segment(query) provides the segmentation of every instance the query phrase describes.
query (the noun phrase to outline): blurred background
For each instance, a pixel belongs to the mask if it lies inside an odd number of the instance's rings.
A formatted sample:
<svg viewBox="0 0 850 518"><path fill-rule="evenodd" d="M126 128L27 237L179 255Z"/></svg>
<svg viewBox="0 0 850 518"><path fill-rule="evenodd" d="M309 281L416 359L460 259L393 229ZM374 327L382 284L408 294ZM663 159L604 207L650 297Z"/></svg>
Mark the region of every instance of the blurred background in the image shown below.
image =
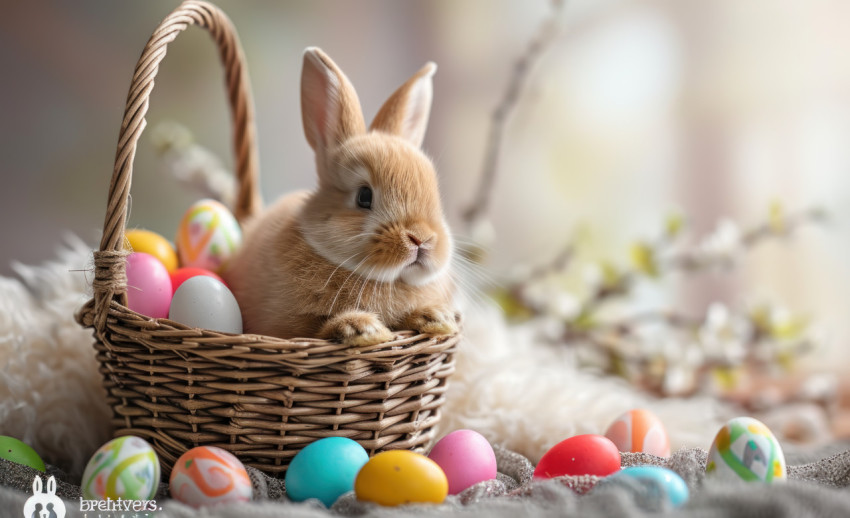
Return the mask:
<svg viewBox="0 0 850 518"><path fill-rule="evenodd" d="M850 3L839 0L690 0L571 0L557 16L558 34L536 61L506 129L489 219L495 234L484 268L494 280L510 278L517 265L544 264L578 234L586 257L626 262L635 239L655 239L671 211L683 214L693 241L712 233L721 219L736 221L744 230L767 220L771 203L789 213L817 205L831 214L828 225L802 228L790 241L769 241L750 249L734 272L675 276L653 293L638 297L648 305L672 305L702 315L712 301L735 306L762 299L777 300L793 313L805 315L823 331L818 352L808 360L827 369L847 366L850 331L850 209L850 30ZM398 2L390 0L332 1L217 1L239 29L251 76L256 107L263 195L267 202L288 191L314 185L313 155L302 134L299 99L301 56L305 46L320 46L342 67L357 89L368 121L389 94L429 59L438 63L431 121L424 148L436 161L449 220L461 230L461 217L477 189L491 116L508 82L513 65L552 8L550 2L486 0ZM12 262L37 263L53 258L68 232L98 244L123 107L135 62L153 29L178 1L46 1L5 3L0 21L0 175L0 274L10 275ZM171 119L189 127L197 141L231 163L230 128L221 71L213 44L202 30L189 30L170 46L153 93L147 128L135 159L130 224L173 236L181 214L197 197L176 184L157 157L150 129Z"/></svg>

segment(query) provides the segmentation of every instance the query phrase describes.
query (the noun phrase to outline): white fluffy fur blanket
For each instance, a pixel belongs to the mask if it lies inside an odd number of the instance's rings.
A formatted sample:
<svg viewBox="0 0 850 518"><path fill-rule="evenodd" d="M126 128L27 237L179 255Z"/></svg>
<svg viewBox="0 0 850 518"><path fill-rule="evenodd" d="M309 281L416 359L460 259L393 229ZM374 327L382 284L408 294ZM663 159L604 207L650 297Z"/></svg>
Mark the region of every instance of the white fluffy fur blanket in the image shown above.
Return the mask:
<svg viewBox="0 0 850 518"><path fill-rule="evenodd" d="M673 449L684 447L708 448L716 430L729 415L722 406L710 399L652 400L621 381L577 371L564 351L534 343L529 330L506 325L499 311L484 304L476 304L466 313L465 340L458 358L457 371L452 379L441 427L442 434L462 427L477 430L494 443L518 452L536 462L548 447L569 436L581 433L602 433L621 412L640 406L653 410L667 426ZM71 237L53 261L37 266L14 265L17 278L0 277L0 435L14 436L33 446L48 463L55 464L73 477L80 475L91 453L110 438L109 409L105 406L90 331L79 328L72 315L89 296L91 246Z"/></svg>

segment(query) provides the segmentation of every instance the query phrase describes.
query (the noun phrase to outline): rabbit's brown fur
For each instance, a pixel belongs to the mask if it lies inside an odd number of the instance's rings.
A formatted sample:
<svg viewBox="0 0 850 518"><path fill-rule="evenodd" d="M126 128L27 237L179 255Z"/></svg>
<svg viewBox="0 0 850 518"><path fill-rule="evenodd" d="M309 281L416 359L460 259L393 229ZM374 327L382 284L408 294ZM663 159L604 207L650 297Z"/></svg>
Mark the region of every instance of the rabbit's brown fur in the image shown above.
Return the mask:
<svg viewBox="0 0 850 518"><path fill-rule="evenodd" d="M430 160L420 150L431 102L431 77L436 67L429 63L394 93L381 109L367 132L355 90L334 63L317 48L306 50L302 80L302 113L306 138L317 154L318 189L290 194L245 224L245 240L239 253L223 272L242 309L245 332L290 338L315 336L341 340L352 345L367 345L391 340L391 329L409 329L438 334L456 332L457 324L452 302L453 285L448 271L453 247L441 206L436 175ZM356 196L365 185L375 196L369 209L357 205Z"/></svg>

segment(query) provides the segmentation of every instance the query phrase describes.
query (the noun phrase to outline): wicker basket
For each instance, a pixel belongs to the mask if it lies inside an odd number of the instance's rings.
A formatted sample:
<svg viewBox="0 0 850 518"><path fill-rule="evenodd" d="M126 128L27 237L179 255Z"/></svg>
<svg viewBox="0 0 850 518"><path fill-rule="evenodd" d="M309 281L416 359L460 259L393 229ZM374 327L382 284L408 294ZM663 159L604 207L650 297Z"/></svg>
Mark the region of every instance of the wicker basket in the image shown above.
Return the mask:
<svg viewBox="0 0 850 518"><path fill-rule="evenodd" d="M236 454L246 464L272 474L284 472L293 456L304 446L322 437L339 436L356 439L370 454L387 449L423 449L433 440L459 336L421 336L409 331L399 332L393 342L353 349L335 342L315 339L284 339L255 335L235 335L188 327L166 319L153 319L131 311L126 304L124 233L135 148L144 127L150 93L168 43L191 24L203 27L212 34L226 71L226 83L232 114L239 190L235 212L238 219L252 214L259 206L253 109L243 54L230 20L217 8L204 2L188 0L179 6L153 33L136 66L122 123L100 249L94 252L95 276L92 284L93 296L77 313L77 322L93 329L98 361L113 414L114 436L135 435L148 439L159 454L166 474L181 453L198 445L214 445Z"/></svg>

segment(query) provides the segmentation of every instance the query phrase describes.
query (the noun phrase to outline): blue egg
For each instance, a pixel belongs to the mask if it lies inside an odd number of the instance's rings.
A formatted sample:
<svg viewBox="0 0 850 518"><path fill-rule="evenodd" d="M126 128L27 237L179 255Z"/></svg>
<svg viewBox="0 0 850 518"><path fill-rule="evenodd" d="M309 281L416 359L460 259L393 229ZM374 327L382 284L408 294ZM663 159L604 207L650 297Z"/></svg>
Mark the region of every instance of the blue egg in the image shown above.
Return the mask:
<svg viewBox="0 0 850 518"><path fill-rule="evenodd" d="M669 469L656 466L647 465L643 466L634 466L625 468L607 478L612 479L618 477L630 477L637 480L653 492L657 491L660 493L659 497L665 497L671 503L673 507L678 507L684 504L689 498L689 491L686 483L678 474Z"/></svg>
<svg viewBox="0 0 850 518"><path fill-rule="evenodd" d="M367 452L361 445L351 439L339 437L331 437L318 440L304 447L292 460L286 472L285 479L286 493L290 500L298 502L313 498L320 500L329 509L337 499L346 492L353 491L355 478L362 467L369 459Z"/></svg>

